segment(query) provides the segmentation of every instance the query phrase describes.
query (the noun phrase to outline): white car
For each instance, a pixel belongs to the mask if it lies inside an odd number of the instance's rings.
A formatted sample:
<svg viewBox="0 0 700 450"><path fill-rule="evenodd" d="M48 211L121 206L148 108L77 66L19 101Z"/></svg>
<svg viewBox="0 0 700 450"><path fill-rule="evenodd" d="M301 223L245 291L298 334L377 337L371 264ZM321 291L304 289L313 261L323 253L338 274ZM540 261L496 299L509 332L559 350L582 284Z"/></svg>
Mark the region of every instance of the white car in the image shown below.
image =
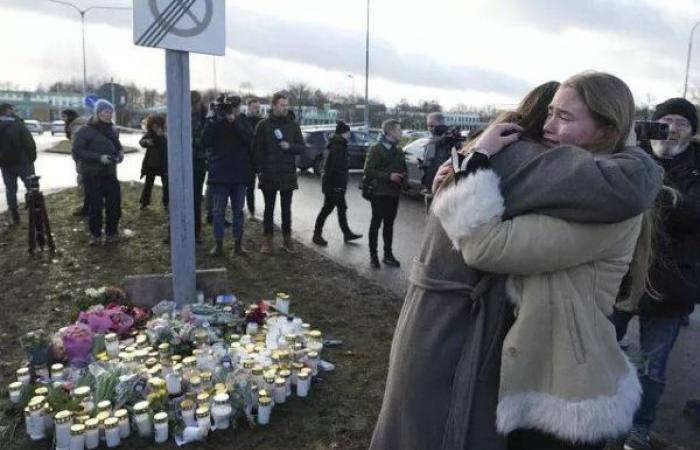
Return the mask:
<svg viewBox="0 0 700 450"><path fill-rule="evenodd" d="M43 132L43 128L39 121L35 120L25 120L24 122L28 130L32 133L36 133L41 135Z"/></svg>
<svg viewBox="0 0 700 450"><path fill-rule="evenodd" d="M50 123L50 131L52 136L56 134L57 133L65 133L65 122L62 120L56 120Z"/></svg>

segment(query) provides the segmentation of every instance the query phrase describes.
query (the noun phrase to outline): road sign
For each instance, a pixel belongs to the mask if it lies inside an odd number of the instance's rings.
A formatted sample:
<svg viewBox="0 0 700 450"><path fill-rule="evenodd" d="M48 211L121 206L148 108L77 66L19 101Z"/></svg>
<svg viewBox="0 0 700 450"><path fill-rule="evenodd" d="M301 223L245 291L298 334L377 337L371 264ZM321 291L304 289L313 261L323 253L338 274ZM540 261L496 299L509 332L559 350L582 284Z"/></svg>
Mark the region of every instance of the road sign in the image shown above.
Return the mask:
<svg viewBox="0 0 700 450"><path fill-rule="evenodd" d="M133 36L135 45L216 55L225 55L225 0L133 0Z"/></svg>
<svg viewBox="0 0 700 450"><path fill-rule="evenodd" d="M97 94L100 98L105 99L111 102L114 106L118 108L122 108L127 105L128 101L128 93L126 89L122 86L116 83L106 83L97 90Z"/></svg>
<svg viewBox="0 0 700 450"><path fill-rule="evenodd" d="M86 108L93 109L95 104L99 99L99 96L95 94L88 94L84 99L84 105Z"/></svg>

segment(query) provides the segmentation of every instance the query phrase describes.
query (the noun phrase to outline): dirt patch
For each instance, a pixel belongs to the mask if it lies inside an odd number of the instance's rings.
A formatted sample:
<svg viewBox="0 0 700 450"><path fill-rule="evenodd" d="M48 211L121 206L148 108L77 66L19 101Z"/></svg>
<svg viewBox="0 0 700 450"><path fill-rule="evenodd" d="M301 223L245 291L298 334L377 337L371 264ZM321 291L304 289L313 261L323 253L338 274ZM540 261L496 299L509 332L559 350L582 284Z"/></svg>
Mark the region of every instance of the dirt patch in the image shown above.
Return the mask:
<svg viewBox="0 0 700 450"><path fill-rule="evenodd" d="M270 426L212 433L206 443L187 446L193 449L365 449L368 445L381 402L391 339L402 299L370 281L307 248L300 246L300 254L293 256L277 252L273 258L257 253L261 239L261 224L246 222L246 244L251 253L245 258L227 256L233 243L228 229L226 239L227 257L212 259L207 253L212 244L211 227L206 227L205 244L196 246L198 268L227 267L233 292L245 302L271 297L278 291L288 292L293 297L292 310L323 332L325 336L344 340L342 348L328 350L324 357L336 365L336 372L322 374L308 399L296 398L275 409ZM27 252L26 225L0 232L0 276L3 282L0 300L4 313L0 315L0 351L4 356L0 362L0 430L8 424L11 410L5 389L24 357L18 345L18 338L28 330L42 328L52 332L74 319L74 302L86 288L118 283L125 275L139 273L163 273L169 271L169 247L161 243L166 231L166 216L160 208L139 211L137 206L141 183L123 183L123 213L120 228L134 231L134 236L113 247L88 248L85 221L71 216L71 212L81 203L76 190L70 189L47 197L48 210L59 253L51 258L47 253L31 258ZM0 447L14 450L40 448L27 439L21 423L12 439L2 443ZM177 448L173 442L158 446L132 437L128 442L128 448Z"/></svg>
<svg viewBox="0 0 700 450"><path fill-rule="evenodd" d="M43 151L51 153L67 154L71 154L71 145L70 141L66 139L61 141ZM137 148L129 146L123 146L124 153L128 154L129 153L135 153L139 151Z"/></svg>

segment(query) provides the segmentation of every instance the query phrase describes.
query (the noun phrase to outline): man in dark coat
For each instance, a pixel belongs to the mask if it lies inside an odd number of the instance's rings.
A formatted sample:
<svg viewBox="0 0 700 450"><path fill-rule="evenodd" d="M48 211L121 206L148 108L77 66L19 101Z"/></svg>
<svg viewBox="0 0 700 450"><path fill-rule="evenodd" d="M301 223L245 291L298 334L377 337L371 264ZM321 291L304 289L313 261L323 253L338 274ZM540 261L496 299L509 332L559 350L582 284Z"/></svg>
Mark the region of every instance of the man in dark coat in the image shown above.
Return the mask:
<svg viewBox="0 0 700 450"><path fill-rule="evenodd" d="M116 167L123 159L124 155L117 131L112 122L114 107L107 101L102 99L95 103L94 110L95 114L89 119L87 125L80 128L74 138L72 149L73 157L79 164L89 208L89 227L91 235L90 246L101 245L103 218L103 208L105 212L105 243L118 243L118 225L121 215L121 194Z"/></svg>
<svg viewBox="0 0 700 450"><path fill-rule="evenodd" d="M167 174L168 168L167 147L166 120L164 116L155 114L150 114L146 120L146 133L139 142L140 146L146 149L141 168L141 178L145 177L145 181L140 200L140 209L146 209L150 203L152 190L156 176L161 177L162 189L162 204L165 211L168 211L169 199L168 179Z"/></svg>
<svg viewBox="0 0 700 450"><path fill-rule="evenodd" d="M278 191L280 193L282 213L282 231L284 240L282 248L290 254L298 253L291 238L291 207L293 190L298 189L297 178L296 156L304 151L305 145L300 127L295 121L289 109L289 100L286 94L279 92L273 95L271 102L272 110L268 117L259 123L255 132L253 144L254 164L259 177L259 187L263 192L265 204L263 225L264 229L263 243L260 252L264 254L273 254L273 224L274 208Z"/></svg>
<svg viewBox="0 0 700 450"><path fill-rule="evenodd" d="M254 132L258 124L262 119L260 112L260 101L257 97L252 97L247 100L247 109L245 116L251 126L252 131ZM255 216L255 188L256 174L251 164L250 180L247 188L246 199L246 203L249 213L250 221L260 221Z"/></svg>
<svg viewBox="0 0 700 450"><path fill-rule="evenodd" d="M23 120L16 115L12 105L3 103L0 107L0 168L6 189L6 199L12 223L15 227L20 221L17 199L17 178L21 179L26 189L28 177L35 174L34 163L36 156L36 146L30 132L25 125Z"/></svg>
<svg viewBox="0 0 700 450"><path fill-rule="evenodd" d="M346 212L347 206L345 197L348 181L348 158L347 151L348 141L351 135L351 131L348 125L342 121L338 121L334 134L330 136L326 149L322 178L322 191L324 195L324 204L316 219L312 242L320 246L326 246L327 242L322 235L323 227L327 218L336 207L337 209L338 221L346 243L363 237L351 231L348 225Z"/></svg>
<svg viewBox="0 0 700 450"><path fill-rule="evenodd" d="M195 230L195 237L196 243L202 243L201 231L202 223L201 210L203 186L207 171L206 160L206 152L201 142L202 134L206 119L207 111L202 101L201 94L197 91L191 91L191 128L192 140L193 174L194 208Z"/></svg>
<svg viewBox="0 0 700 450"><path fill-rule="evenodd" d="M234 96L217 106L217 114L216 119L207 123L203 132L202 143L208 150L208 165L209 175L207 183L212 197L212 210L215 245L209 254L220 257L223 253L224 224L226 207L230 198L233 214L233 231L235 242L234 253L243 256L247 253L242 244L244 220L243 209L251 170L250 155L250 146L252 139L252 129L246 117L240 114L240 97Z"/></svg>
<svg viewBox="0 0 700 450"><path fill-rule="evenodd" d="M682 98L672 98L658 105L653 115L653 119L669 124L669 139L665 141L650 141L654 159L665 170L664 183L665 188L656 203L659 219L655 230L656 234L653 263L649 273L649 287L641 297L638 311L626 311L624 302L617 305L611 318L616 327L618 341L624 337L629 321L634 314L638 314L640 322L640 349L642 361L639 370L639 377L643 390L642 402L635 415L633 428L625 443L625 447L634 450L650 449L650 428L655 419L657 406L665 387L667 362L677 338L683 319L693 312L695 304L700 300L700 144L691 141L698 129L698 114L694 105ZM700 417L700 402L692 401L688 404L689 412Z"/></svg>

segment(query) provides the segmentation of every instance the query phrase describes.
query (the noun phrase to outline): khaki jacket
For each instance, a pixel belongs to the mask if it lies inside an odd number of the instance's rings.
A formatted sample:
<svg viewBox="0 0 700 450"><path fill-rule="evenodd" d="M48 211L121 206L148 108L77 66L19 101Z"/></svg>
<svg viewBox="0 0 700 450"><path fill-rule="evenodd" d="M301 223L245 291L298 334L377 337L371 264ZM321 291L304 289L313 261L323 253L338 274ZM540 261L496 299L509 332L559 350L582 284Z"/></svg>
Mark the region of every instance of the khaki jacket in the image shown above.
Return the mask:
<svg viewBox="0 0 700 450"><path fill-rule="evenodd" d="M509 298L516 306L516 321L506 336L502 351L497 427L502 434L521 428L533 428L550 433L564 440L592 443L622 435L631 427L633 415L639 403L641 390L635 370L617 344L614 329L607 317L612 311L621 281L628 269L641 227L641 216L611 224L581 224L541 215L530 214L503 221L504 204L499 188L499 177L491 170L481 170L452 186L436 198L433 208L455 248L461 251L465 264L484 271L509 275L506 286Z"/></svg>

